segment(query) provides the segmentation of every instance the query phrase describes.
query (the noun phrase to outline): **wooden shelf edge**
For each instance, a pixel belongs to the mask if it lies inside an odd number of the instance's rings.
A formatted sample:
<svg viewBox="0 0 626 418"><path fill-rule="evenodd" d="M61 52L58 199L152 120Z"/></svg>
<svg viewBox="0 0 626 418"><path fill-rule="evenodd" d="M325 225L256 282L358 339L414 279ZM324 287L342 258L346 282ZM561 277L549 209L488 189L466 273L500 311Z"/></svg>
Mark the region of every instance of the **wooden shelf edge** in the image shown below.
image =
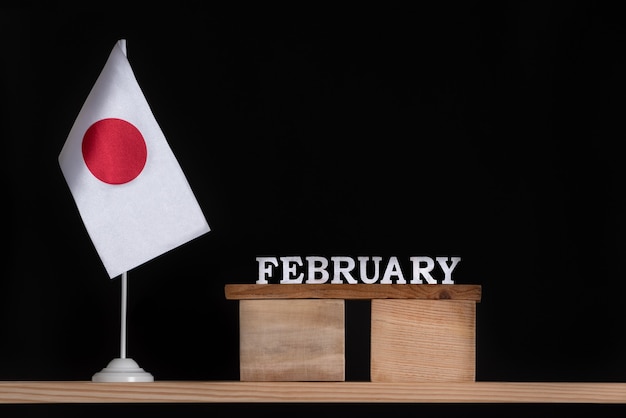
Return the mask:
<svg viewBox="0 0 626 418"><path fill-rule="evenodd" d="M419 299L442 300L467 300L480 302L482 289L481 285L405 284L225 284L225 297L229 300L262 299L299 299L303 298L324 299Z"/></svg>
<svg viewBox="0 0 626 418"><path fill-rule="evenodd" d="M459 383L384 383L362 382L255 382L221 381L157 381L149 383L95 383L88 381L2 381L0 385L0 404L63 403L581 403L626 404L626 383L546 382L481 382Z"/></svg>

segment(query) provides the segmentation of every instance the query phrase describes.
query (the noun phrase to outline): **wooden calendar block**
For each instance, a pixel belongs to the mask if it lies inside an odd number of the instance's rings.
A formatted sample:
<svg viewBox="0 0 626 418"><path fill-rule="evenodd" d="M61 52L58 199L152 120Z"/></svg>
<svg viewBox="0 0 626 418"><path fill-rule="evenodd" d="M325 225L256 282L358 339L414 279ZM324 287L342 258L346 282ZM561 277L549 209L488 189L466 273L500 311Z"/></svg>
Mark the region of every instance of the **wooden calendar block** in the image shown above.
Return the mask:
<svg viewBox="0 0 626 418"><path fill-rule="evenodd" d="M344 323L345 301L338 299L268 299L264 300L240 300L240 381L345 381L345 328Z"/></svg>
<svg viewBox="0 0 626 418"><path fill-rule="evenodd" d="M371 307L371 382L475 382L475 328L476 302L472 300L381 299L373 299Z"/></svg>

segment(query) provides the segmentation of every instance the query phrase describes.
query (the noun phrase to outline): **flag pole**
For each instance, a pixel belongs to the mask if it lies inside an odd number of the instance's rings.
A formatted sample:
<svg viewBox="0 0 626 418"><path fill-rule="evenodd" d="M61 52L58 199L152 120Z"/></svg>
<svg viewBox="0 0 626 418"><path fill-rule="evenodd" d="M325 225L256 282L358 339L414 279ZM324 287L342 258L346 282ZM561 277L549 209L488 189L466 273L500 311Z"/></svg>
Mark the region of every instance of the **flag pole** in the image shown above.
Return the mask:
<svg viewBox="0 0 626 418"><path fill-rule="evenodd" d="M126 334L127 312L127 271L124 271L121 276L121 312L120 347L120 357L111 360L107 366L99 372L92 376L92 382L154 382L154 377L150 373L145 371L131 358L127 358L126 353ZM122 39L118 41L123 53L127 56L126 40Z"/></svg>
<svg viewBox="0 0 626 418"><path fill-rule="evenodd" d="M120 359L126 359L126 334L127 312L127 276L128 272L124 271L121 276L121 316L120 339ZM119 42L125 56L127 56L127 52L126 39L120 39Z"/></svg>
<svg viewBox="0 0 626 418"><path fill-rule="evenodd" d="M120 358L125 359L126 357L126 340L127 306L127 273L126 271L122 273L121 282L121 324L120 347Z"/></svg>

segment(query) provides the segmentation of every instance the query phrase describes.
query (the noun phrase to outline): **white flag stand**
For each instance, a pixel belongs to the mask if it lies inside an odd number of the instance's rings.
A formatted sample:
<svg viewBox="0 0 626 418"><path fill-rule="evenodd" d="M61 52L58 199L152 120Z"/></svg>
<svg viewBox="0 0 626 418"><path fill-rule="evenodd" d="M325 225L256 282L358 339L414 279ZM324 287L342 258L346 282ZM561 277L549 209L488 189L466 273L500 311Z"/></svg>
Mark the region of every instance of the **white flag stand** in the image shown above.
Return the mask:
<svg viewBox="0 0 626 418"><path fill-rule="evenodd" d="M127 272L123 272L121 280L121 324L120 347L120 357L114 359L103 369L99 372L92 376L92 382L153 382L154 378L151 374L145 371L132 359L126 357L126 324L127 302Z"/></svg>

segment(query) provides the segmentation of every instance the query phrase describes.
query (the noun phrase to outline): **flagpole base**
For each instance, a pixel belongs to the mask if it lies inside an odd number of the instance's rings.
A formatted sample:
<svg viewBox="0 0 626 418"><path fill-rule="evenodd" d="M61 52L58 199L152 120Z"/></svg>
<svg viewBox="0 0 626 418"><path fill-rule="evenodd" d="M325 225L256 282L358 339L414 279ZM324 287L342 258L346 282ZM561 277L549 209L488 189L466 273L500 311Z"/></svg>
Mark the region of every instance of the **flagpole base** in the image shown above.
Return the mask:
<svg viewBox="0 0 626 418"><path fill-rule="evenodd" d="M99 372L94 374L92 377L92 382L154 382L154 377L149 373L140 368L136 362L129 358L115 358L103 369Z"/></svg>

